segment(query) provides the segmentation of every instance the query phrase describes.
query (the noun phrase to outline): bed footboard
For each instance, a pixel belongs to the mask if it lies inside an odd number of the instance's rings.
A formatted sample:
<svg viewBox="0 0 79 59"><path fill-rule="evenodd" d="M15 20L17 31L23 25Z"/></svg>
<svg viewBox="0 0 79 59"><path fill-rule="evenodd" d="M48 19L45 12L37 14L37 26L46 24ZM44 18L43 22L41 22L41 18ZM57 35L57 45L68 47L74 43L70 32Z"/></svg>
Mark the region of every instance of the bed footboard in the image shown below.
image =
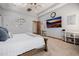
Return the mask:
<svg viewBox="0 0 79 59"><path fill-rule="evenodd" d="M45 46L44 50L47 52L48 51L47 40L49 39L45 38L44 37Z"/></svg>
<svg viewBox="0 0 79 59"><path fill-rule="evenodd" d="M31 56L37 53L42 51L46 51L47 53L48 49L47 42L48 39L44 37L44 40L45 44L42 48L38 49L33 49L31 50L18 55L19 56Z"/></svg>

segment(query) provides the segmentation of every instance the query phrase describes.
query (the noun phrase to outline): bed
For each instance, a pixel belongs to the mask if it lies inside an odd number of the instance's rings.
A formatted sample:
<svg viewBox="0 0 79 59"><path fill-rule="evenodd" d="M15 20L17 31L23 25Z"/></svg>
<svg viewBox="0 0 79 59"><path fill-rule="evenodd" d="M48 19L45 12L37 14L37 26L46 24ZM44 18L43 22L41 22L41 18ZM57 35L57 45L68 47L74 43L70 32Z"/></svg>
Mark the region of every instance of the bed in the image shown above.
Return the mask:
<svg viewBox="0 0 79 59"><path fill-rule="evenodd" d="M45 46L46 42L45 43L44 38L42 36L33 34L27 34L21 33L23 34L15 34L11 35L14 37L8 38L9 39L4 42L0 42L0 56L16 56L28 51L32 50L33 49L39 49L43 47L46 47L46 44Z"/></svg>

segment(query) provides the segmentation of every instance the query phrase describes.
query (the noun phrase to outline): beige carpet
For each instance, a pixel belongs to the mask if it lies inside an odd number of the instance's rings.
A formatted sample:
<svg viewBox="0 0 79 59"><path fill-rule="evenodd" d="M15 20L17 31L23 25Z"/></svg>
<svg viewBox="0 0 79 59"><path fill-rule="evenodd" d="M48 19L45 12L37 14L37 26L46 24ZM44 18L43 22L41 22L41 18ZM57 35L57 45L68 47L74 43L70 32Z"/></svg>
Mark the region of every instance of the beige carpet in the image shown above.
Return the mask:
<svg viewBox="0 0 79 59"><path fill-rule="evenodd" d="M48 52L43 51L39 52L36 54L33 55L36 56L79 56L79 45L75 45L73 44L67 43L61 40L50 38L48 38Z"/></svg>

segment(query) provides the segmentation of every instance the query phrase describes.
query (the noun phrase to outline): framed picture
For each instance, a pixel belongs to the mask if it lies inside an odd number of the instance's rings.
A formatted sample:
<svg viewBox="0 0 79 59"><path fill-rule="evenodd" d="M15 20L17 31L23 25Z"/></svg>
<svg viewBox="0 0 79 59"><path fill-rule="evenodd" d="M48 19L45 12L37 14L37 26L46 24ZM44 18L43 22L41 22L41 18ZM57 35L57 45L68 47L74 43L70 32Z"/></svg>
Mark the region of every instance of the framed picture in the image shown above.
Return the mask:
<svg viewBox="0 0 79 59"><path fill-rule="evenodd" d="M60 15L59 17L51 18L53 19L48 19L46 22L47 28L57 28L62 27L61 21L62 23L61 19L62 17Z"/></svg>

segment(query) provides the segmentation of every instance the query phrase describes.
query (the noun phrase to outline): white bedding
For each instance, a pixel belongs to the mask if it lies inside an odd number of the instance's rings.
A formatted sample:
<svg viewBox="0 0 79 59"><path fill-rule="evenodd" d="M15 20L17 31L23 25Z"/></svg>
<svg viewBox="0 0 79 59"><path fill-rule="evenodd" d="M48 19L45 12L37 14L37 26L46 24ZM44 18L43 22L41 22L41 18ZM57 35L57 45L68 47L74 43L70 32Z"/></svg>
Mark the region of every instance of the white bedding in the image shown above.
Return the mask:
<svg viewBox="0 0 79 59"><path fill-rule="evenodd" d="M0 56L15 56L23 53L27 51L31 50L35 48L39 48L43 47L44 43L45 45L43 37L36 35L28 34L30 35L26 34L15 34L14 33L13 38L9 38L8 40L4 42L0 42Z"/></svg>

